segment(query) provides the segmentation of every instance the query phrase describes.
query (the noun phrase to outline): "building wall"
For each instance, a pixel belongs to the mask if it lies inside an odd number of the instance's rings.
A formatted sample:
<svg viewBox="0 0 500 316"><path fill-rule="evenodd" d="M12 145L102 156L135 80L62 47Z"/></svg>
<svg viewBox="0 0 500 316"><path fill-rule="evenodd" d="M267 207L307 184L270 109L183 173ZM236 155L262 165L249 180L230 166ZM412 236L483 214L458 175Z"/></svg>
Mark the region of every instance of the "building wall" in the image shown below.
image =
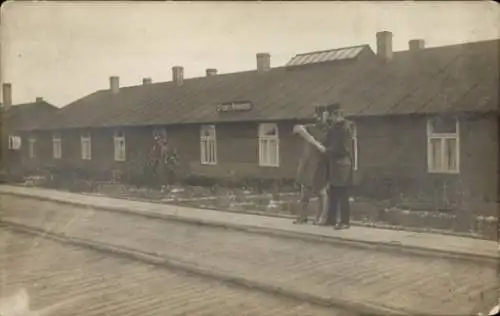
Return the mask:
<svg viewBox="0 0 500 316"><path fill-rule="evenodd" d="M57 108L47 103L43 102L42 103L33 105L13 105L8 110L2 109L0 110L1 115L0 119L1 123L1 132L0 136L1 144L1 167L7 169L11 175L22 171L23 167L22 161L23 155L21 150L9 149L9 136L20 136L22 133L18 130L20 129L28 127L49 117L57 111ZM27 146L27 144L21 144L21 146Z"/></svg>
<svg viewBox="0 0 500 316"><path fill-rule="evenodd" d="M59 131L62 137L62 157L58 159L53 158L52 145L52 132L41 132L23 135L23 164L31 170L35 168L45 167L68 174L73 173L82 177L99 178L106 179L110 178L113 171L119 171L124 174L128 174L133 175L142 170L153 141L149 128L125 128L126 146L126 161L114 161L114 145L113 134L115 130L110 128L89 130L91 131L76 129ZM91 160L83 160L81 157L81 136L83 132L90 132L91 138ZM28 139L31 135L35 135L37 139L37 157L34 159L30 158L28 152Z"/></svg>
<svg viewBox="0 0 500 316"><path fill-rule="evenodd" d="M460 172L456 174L439 174L429 173L427 167L427 139L426 126L427 118L423 116L392 117L364 119L358 120L359 166L357 177L359 184L358 190L360 194L379 198L396 198L407 197L414 200L418 199L445 207L445 203L462 204L472 201L496 201L498 197L498 122L496 117L461 117L460 122Z"/></svg>
<svg viewBox="0 0 500 316"><path fill-rule="evenodd" d="M289 123L282 123L278 124L280 140L280 162L279 167L275 167L259 166L259 156L258 123L234 123L230 124L219 125L216 127L217 145L217 165L202 165L200 162L200 146L199 131L198 127L187 127L179 129L174 136L175 139L180 139L183 144L180 151L182 158L186 157L189 163L188 169L192 175L199 175L211 177L217 177L239 179L251 178L256 179L290 179L294 177L296 166L298 159L296 152L297 146L300 146L296 137L292 135L292 125ZM198 145L191 146L192 142Z"/></svg>
<svg viewBox="0 0 500 316"><path fill-rule="evenodd" d="M24 168L27 172L36 172L38 168L51 167L53 163L52 160L52 149L51 134L47 132L39 132L35 133L22 133L22 145L21 149L22 161ZM29 138L32 137L36 139L36 157L29 157Z"/></svg>
<svg viewBox="0 0 500 316"><path fill-rule="evenodd" d="M477 117L463 122L461 129L461 135L464 146L461 157L462 161L464 179L468 184L468 190L467 194L474 198L484 199L490 201L498 201L498 183L500 174L499 169L498 117Z"/></svg>
<svg viewBox="0 0 500 316"><path fill-rule="evenodd" d="M9 149L9 137L17 135L14 129L9 122L2 122L0 138L1 144L1 151L0 156L1 154L1 160L0 164L1 168L6 170L10 173L15 173L21 166L21 154L20 150Z"/></svg>
<svg viewBox="0 0 500 316"><path fill-rule="evenodd" d="M4 112L2 108L0 108L0 160L0 169L3 173L7 167L7 165L6 165L9 160L8 145L8 129L4 121Z"/></svg>
<svg viewBox="0 0 500 316"><path fill-rule="evenodd" d="M280 138L280 167L265 167L259 166L258 139L258 123L235 123L217 125L216 129L217 141L217 165L203 165L200 161L201 152L200 139L200 125L168 126L155 126L167 130L169 142L178 152L180 159L179 172L185 176L201 176L219 178L264 178L277 179L282 178L293 179L298 161L296 149L302 145L297 137L292 134L292 123L280 123L278 127ZM23 135L23 164L31 170L41 167L71 171L77 170L83 175L108 174L113 170L118 170L127 174L136 175L141 173L148 159L148 155L153 145L153 127L132 127L123 129L126 135L126 161L122 162L114 161L114 155L113 132L117 129L96 129L91 131L92 160L81 160L80 135L84 130L68 130L60 131L62 138L62 159L54 159L52 153L52 132L41 132ZM35 135L37 139L37 155L35 159L29 158L28 151L28 139L31 135Z"/></svg>
<svg viewBox="0 0 500 316"><path fill-rule="evenodd" d="M410 199L414 205L419 199L426 205L431 204L446 207L451 203L462 205L472 200L487 201L496 201L498 194L498 122L496 117L468 117L460 120L460 174L430 174L427 169L427 151L426 116L401 117L366 118L356 119L358 134L358 169L355 173L356 194L381 199ZM280 139L280 167L261 167L258 163L258 123L242 123L220 124L216 126L217 144L217 165L201 165L200 160L200 125L170 126L167 130L170 142L178 152L180 160L178 172L182 177L196 176L242 180L261 179L293 180L303 144L300 138L292 134L292 124L284 122L278 124ZM34 160L27 158L27 141L23 140L24 161L29 167L34 165L57 167L66 170L80 170L81 174L93 177L109 178L112 170L120 170L123 174L133 177L139 177L143 174L148 155L153 144L152 127L125 128L126 136L127 158L125 162L114 162L113 147L113 129L92 130L92 160L86 162L80 158L80 130L63 131L63 157L59 161L52 158L51 133L42 133L38 142L38 156Z"/></svg>

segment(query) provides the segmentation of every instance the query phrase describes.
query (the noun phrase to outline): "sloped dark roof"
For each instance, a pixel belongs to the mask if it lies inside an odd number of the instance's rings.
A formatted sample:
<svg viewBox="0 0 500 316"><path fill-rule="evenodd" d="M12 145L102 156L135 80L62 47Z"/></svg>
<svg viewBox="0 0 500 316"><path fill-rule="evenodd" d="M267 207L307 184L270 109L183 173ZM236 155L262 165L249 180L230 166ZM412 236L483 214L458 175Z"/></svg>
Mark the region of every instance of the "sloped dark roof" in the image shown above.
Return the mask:
<svg viewBox="0 0 500 316"><path fill-rule="evenodd" d="M21 130L32 129L39 125L49 123L46 121L60 109L51 104L44 101L38 101L36 102L19 104L10 106L7 110L2 108L2 124L11 130Z"/></svg>
<svg viewBox="0 0 500 316"><path fill-rule="evenodd" d="M168 82L121 88L117 95L108 90L101 90L84 97L59 110L49 121L36 127L40 129L175 124L244 121L289 120L311 117L314 105L340 101L349 116L387 115L465 111L482 112L498 110L498 86L499 80L498 67L500 39L487 41L424 49L414 52L395 52L393 58L389 63L385 63L375 57L352 61L332 62L293 68L284 67L274 68L264 73L251 71L188 79L181 86ZM253 103L253 110L234 113L220 113L216 111L217 104L247 99Z"/></svg>

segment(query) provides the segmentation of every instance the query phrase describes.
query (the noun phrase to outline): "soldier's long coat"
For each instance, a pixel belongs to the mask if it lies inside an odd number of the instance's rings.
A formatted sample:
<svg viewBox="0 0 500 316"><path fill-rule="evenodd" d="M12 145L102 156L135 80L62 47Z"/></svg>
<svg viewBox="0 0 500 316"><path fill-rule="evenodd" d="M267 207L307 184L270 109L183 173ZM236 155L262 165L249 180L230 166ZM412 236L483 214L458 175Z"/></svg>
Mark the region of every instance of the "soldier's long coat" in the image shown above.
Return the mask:
<svg viewBox="0 0 500 316"><path fill-rule="evenodd" d="M353 133L352 122L344 120L331 126L327 134L327 138L325 144L328 163L328 181L330 185L342 187L347 186L351 186L353 182L353 168L354 164L353 147Z"/></svg>
<svg viewBox="0 0 500 316"><path fill-rule="evenodd" d="M304 146L301 158L298 166L296 180L298 184L303 185L318 192L324 188L328 177L327 168L327 162L326 155L320 152L317 147L304 140ZM321 123L312 123L304 126L310 135L311 134L319 143L324 143L326 140L328 129L328 125Z"/></svg>

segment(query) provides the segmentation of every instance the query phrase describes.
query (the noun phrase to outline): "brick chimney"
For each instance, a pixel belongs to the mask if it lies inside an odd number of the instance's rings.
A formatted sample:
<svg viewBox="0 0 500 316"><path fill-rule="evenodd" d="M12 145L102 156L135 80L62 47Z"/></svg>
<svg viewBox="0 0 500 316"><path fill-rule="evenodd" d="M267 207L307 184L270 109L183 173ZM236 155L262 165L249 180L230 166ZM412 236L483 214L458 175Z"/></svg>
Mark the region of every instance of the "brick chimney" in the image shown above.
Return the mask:
<svg viewBox="0 0 500 316"><path fill-rule="evenodd" d="M425 41L422 39L414 39L409 41L409 50L412 51L417 51L425 48Z"/></svg>
<svg viewBox="0 0 500 316"><path fill-rule="evenodd" d="M39 103L44 101L43 98L44 97L36 97L36 103Z"/></svg>
<svg viewBox="0 0 500 316"><path fill-rule="evenodd" d="M377 40L377 56L384 61L387 62L391 60L393 56L392 43L392 33L388 31L384 31L380 32L377 32L376 36Z"/></svg>
<svg viewBox="0 0 500 316"><path fill-rule="evenodd" d="M110 79L110 90L111 90L113 94L117 94L119 91L119 77L117 76L111 76Z"/></svg>
<svg viewBox="0 0 500 316"><path fill-rule="evenodd" d="M256 54L257 64L257 71L260 73L268 71L270 68L270 54L268 53L258 53Z"/></svg>
<svg viewBox="0 0 500 316"><path fill-rule="evenodd" d="M144 86L145 85L152 84L152 79L150 78L143 78L142 82Z"/></svg>
<svg viewBox="0 0 500 316"><path fill-rule="evenodd" d="M3 107L6 109L12 106L12 88L11 83L3 83L2 87L3 99Z"/></svg>
<svg viewBox="0 0 500 316"><path fill-rule="evenodd" d="M206 76L208 77L217 75L217 69L212 68L208 68L207 70L206 68Z"/></svg>
<svg viewBox="0 0 500 316"><path fill-rule="evenodd" d="M179 86L183 84L183 67L181 66L176 66L172 67L172 77L173 75L172 81L179 85Z"/></svg>

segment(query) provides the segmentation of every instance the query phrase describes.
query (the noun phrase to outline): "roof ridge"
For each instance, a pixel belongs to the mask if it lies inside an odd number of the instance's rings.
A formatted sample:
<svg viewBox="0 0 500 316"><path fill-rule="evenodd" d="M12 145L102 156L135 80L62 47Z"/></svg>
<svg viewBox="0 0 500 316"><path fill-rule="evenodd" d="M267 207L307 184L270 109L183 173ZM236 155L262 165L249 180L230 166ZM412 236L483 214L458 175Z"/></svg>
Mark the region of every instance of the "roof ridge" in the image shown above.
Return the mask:
<svg viewBox="0 0 500 316"><path fill-rule="evenodd" d="M257 72L257 69L253 69L249 70L245 70L233 72L224 73L220 73L214 76L201 76L185 78L182 81L187 82L194 80L212 79L216 78L225 77L232 75L237 75L255 73ZM171 80L167 81L162 81L154 82L148 85L138 84L127 86L121 86L120 89L129 89L143 87L147 87L171 84L174 84L174 81ZM279 66L275 67L271 67L267 72L268 73L279 70L285 70L288 68L285 66ZM100 92L104 92L109 91L109 88L104 88L93 92L95 93ZM77 101L79 100L74 100Z"/></svg>
<svg viewBox="0 0 500 316"><path fill-rule="evenodd" d="M500 38L494 38L496 39L491 39L476 41L464 42L445 45L425 47L418 50L419 51L425 51L443 49L457 48L460 47L476 45L483 45L487 43L490 43L499 42L500 45ZM394 53L399 53L410 52L409 48L403 50L395 50Z"/></svg>
<svg viewBox="0 0 500 316"><path fill-rule="evenodd" d="M232 72L223 73L219 73L215 76L211 76L209 77L201 75L196 77L184 78L184 81L200 80L208 78L224 77L226 76L243 74L248 73L257 72L257 69L252 69L248 70L243 70ZM343 47L330 49L319 50L303 53L295 54L292 59L296 57L301 56L325 52L329 52L355 48L366 47L371 48L369 44L361 44L357 45L347 46ZM454 47L459 46L466 45L483 43L485 42L500 41L500 38L494 39L470 42L468 42L439 46L426 47L421 49L422 51L426 51L434 49ZM168 81L162 81L154 82L148 85L149 86L168 85L169 84L174 82L171 80ZM135 88L144 87L144 85L139 83L134 85L120 87L120 89L130 89ZM287 64L275 67L273 67L268 71L272 71L284 69L288 69ZM404 50L395 50L394 54L406 53L410 51L406 49ZM105 88L94 91L94 93L100 92L104 92L109 91L109 88ZM78 99L73 102L80 100Z"/></svg>

